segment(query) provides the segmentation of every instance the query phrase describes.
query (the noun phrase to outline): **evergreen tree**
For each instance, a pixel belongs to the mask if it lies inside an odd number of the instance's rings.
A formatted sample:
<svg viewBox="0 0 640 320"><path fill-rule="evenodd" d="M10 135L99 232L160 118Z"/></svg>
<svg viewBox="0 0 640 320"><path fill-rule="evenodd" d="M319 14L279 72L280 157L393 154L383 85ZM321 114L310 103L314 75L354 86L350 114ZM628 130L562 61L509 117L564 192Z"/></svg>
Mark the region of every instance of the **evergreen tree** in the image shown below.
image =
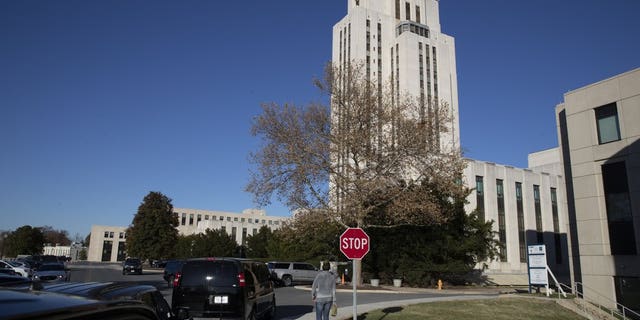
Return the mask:
<svg viewBox="0 0 640 320"><path fill-rule="evenodd" d="M16 257L17 255L24 254L31 255L42 254L45 238L43 232L38 228L34 228L28 225L25 225L12 232L7 236L4 251L4 255L11 257Z"/></svg>
<svg viewBox="0 0 640 320"><path fill-rule="evenodd" d="M178 238L178 232L176 228L179 222L177 217L173 212L173 207L171 203L171 199L159 192L150 192L144 199L133 219L132 223L127 230L127 238L126 247L128 256L137 257L144 260L149 259L167 259L172 257L174 252L174 248Z"/></svg>
<svg viewBox="0 0 640 320"><path fill-rule="evenodd" d="M247 241L247 256L253 258L265 258L269 257L267 246L273 235L273 232L266 226L262 226L256 234L248 236Z"/></svg>

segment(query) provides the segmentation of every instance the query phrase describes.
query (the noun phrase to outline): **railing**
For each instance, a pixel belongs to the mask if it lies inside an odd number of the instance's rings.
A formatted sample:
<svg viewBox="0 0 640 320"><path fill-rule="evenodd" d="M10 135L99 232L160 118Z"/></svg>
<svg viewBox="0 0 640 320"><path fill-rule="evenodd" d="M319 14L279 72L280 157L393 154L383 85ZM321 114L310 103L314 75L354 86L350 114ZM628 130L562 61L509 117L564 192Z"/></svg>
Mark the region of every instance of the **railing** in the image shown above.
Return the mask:
<svg viewBox="0 0 640 320"><path fill-rule="evenodd" d="M640 319L640 314L619 303L608 298L594 290L585 286L580 282L575 282L572 287L560 283L560 287L564 287L572 292L578 299L583 301L584 303L588 303L602 311L606 313L611 314L612 317L622 319ZM597 302L590 300L585 299L583 289L587 288L597 296L598 300L603 301L611 302L611 305L615 304L616 308L612 309L608 308ZM586 305L582 305L583 311L586 312ZM558 297L560 300L560 296L558 293Z"/></svg>

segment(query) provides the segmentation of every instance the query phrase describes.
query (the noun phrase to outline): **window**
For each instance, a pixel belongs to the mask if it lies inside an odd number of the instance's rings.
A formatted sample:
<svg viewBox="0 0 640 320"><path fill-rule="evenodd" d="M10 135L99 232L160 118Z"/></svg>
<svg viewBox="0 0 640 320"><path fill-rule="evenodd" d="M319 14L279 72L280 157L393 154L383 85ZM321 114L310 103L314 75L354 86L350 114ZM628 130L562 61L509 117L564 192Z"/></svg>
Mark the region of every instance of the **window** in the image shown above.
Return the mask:
<svg viewBox="0 0 640 320"><path fill-rule="evenodd" d="M109 232L109 238L114 238L114 232Z"/></svg>
<svg viewBox="0 0 640 320"><path fill-rule="evenodd" d="M181 221L181 225L186 225L186 213L182 213Z"/></svg>
<svg viewBox="0 0 640 320"><path fill-rule="evenodd" d="M234 240L236 237L237 231L237 227L232 227L232 230L231 235Z"/></svg>
<svg viewBox="0 0 640 320"><path fill-rule="evenodd" d="M189 225L193 225L194 221L194 216L195 215L191 214L189 216Z"/></svg>
<svg viewBox="0 0 640 320"><path fill-rule="evenodd" d="M476 176L476 192L477 208L476 208L478 216L480 220L481 221L485 221L484 204L484 192L483 177L481 176Z"/></svg>
<svg viewBox="0 0 640 320"><path fill-rule="evenodd" d="M596 122L597 126L599 144L604 144L609 142L616 141L620 140L620 133L618 121L617 108L616 103L612 103L595 109Z"/></svg>
<svg viewBox="0 0 640 320"><path fill-rule="evenodd" d="M238 217L234 217L234 222L238 222Z"/></svg>
<svg viewBox="0 0 640 320"><path fill-rule="evenodd" d="M411 20L410 10L411 6L410 3L406 2L405 5L405 20Z"/></svg>
<svg viewBox="0 0 640 320"><path fill-rule="evenodd" d="M231 222L229 221L231 221L231 217L227 217L227 221Z"/></svg>
<svg viewBox="0 0 640 320"><path fill-rule="evenodd" d="M626 168L625 162L614 163L602 165L602 174L608 223L610 246L612 255L632 255L637 253L633 217L631 207Z"/></svg>
<svg viewBox="0 0 640 320"><path fill-rule="evenodd" d="M396 0L395 5L395 15L396 19L400 19L400 0Z"/></svg>
<svg viewBox="0 0 640 320"><path fill-rule="evenodd" d="M209 215L205 215L204 218L205 220L209 220Z"/></svg>
<svg viewBox="0 0 640 320"><path fill-rule="evenodd" d="M244 223L245 222L245 218L241 218L241 222Z"/></svg>
<svg viewBox="0 0 640 320"><path fill-rule="evenodd" d="M420 7L416 5L415 9L416 11L416 22L421 23Z"/></svg>
<svg viewBox="0 0 640 320"><path fill-rule="evenodd" d="M542 218L541 208L540 193L540 189L538 185L533 185L534 198L535 216L536 221L537 241L541 245L544 241L543 237Z"/></svg>
<svg viewBox="0 0 640 320"><path fill-rule="evenodd" d="M497 200L498 214L498 221L499 237L499 241L501 245L500 252L500 257L502 261L507 261L506 233L505 209L504 200L504 191L503 180L497 178L496 183Z"/></svg>
<svg viewBox="0 0 640 320"><path fill-rule="evenodd" d="M197 216L197 222L200 222L202 220L202 216L203 215L199 214Z"/></svg>
<svg viewBox="0 0 640 320"><path fill-rule="evenodd" d="M519 252L520 262L525 263L527 258L526 241L526 235L524 223L524 217L522 189L522 183L516 181L515 185L516 191L516 197L517 217L518 225L519 247Z"/></svg>
<svg viewBox="0 0 640 320"><path fill-rule="evenodd" d="M120 232L119 235L119 239L124 239L124 232Z"/></svg>
<svg viewBox="0 0 640 320"><path fill-rule="evenodd" d="M108 238L109 237L109 233L110 232L106 231L104 233L104 238Z"/></svg>
<svg viewBox="0 0 640 320"><path fill-rule="evenodd" d="M562 263L562 250L561 237L559 227L559 221L557 199L557 192L556 188L551 188L550 190L552 209L552 214L554 234L554 243L555 255L556 263L558 264Z"/></svg>

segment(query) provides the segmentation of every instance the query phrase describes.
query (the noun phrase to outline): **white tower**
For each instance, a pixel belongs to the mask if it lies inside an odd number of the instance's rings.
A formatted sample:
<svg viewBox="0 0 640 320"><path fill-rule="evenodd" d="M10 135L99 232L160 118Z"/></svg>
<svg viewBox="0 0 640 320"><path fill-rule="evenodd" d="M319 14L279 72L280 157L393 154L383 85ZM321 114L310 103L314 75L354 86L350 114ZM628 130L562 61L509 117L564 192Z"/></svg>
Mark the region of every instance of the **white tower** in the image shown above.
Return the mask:
<svg viewBox="0 0 640 320"><path fill-rule="evenodd" d="M423 101L426 108L437 108L441 103L428 103L432 101L445 102L452 117L451 123L441 124L449 126L449 135L440 137L440 146L446 148L453 147L459 150L459 127L456 66L455 57L455 45L453 37L440 33L439 10L438 0L348 0L348 14L333 27L333 41L332 60L334 64L344 66L350 62L357 61L364 63L369 77L380 84L389 82L394 93L400 95L406 93Z"/></svg>

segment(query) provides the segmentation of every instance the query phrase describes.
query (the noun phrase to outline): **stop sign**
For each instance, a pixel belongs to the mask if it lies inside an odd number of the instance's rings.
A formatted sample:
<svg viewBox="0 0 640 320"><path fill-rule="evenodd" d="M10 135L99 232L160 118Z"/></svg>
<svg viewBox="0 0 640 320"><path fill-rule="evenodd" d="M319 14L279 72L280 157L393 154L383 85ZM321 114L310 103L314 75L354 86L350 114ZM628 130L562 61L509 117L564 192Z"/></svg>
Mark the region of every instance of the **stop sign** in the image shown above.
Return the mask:
<svg viewBox="0 0 640 320"><path fill-rule="evenodd" d="M340 250L347 258L352 259L362 259L369 251L369 243L370 245L369 236L360 228L347 228L340 237Z"/></svg>

